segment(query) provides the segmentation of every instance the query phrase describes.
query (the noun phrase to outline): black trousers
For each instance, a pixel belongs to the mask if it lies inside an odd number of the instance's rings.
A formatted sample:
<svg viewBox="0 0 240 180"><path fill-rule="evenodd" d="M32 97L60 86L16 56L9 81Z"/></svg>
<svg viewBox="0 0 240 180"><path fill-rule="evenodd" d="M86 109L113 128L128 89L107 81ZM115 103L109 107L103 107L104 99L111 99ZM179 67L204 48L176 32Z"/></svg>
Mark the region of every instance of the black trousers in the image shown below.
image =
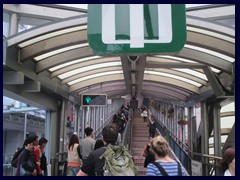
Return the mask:
<svg viewBox="0 0 240 180"><path fill-rule="evenodd" d="M157 131L150 131L149 134L150 137L154 138L155 136L155 132Z"/></svg>

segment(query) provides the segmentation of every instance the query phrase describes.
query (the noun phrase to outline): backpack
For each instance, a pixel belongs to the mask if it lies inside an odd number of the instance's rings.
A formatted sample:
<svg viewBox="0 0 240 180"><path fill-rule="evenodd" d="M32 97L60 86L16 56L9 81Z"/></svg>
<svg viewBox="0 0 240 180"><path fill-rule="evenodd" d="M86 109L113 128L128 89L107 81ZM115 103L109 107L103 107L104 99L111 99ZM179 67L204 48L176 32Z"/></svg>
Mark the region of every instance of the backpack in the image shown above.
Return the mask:
<svg viewBox="0 0 240 180"><path fill-rule="evenodd" d="M106 149L104 153L100 156L100 160L101 158L105 158L105 163L103 168L104 172L104 176L135 176L137 172L134 164L132 155L131 154L127 148L122 144L115 146L109 144L107 147L102 147Z"/></svg>
<svg viewBox="0 0 240 180"><path fill-rule="evenodd" d="M40 156L40 166L41 170L46 170L47 168L47 159L45 155L45 152L41 152L43 151L39 148Z"/></svg>
<svg viewBox="0 0 240 180"><path fill-rule="evenodd" d="M19 155L20 155L24 148L18 148L14 154L12 160L11 161L11 165L16 168L17 168L18 160Z"/></svg>

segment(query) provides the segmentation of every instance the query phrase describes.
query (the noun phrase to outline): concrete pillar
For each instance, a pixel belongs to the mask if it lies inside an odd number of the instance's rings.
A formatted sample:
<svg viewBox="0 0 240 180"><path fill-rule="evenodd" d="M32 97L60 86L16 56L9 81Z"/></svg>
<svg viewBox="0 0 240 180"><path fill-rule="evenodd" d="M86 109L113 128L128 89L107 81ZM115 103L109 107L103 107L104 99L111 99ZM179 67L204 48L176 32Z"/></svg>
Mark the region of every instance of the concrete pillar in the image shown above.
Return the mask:
<svg viewBox="0 0 240 180"><path fill-rule="evenodd" d="M11 36L12 35L17 34L18 30L18 17L16 13L12 13L10 17L10 24L9 35Z"/></svg>

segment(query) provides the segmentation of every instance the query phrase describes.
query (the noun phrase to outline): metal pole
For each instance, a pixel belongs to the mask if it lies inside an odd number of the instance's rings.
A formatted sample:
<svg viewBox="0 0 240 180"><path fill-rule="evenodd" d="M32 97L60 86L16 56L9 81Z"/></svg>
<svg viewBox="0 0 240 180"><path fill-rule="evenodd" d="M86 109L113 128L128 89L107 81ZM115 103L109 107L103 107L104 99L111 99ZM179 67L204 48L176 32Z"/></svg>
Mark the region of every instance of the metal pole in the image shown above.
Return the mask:
<svg viewBox="0 0 240 180"><path fill-rule="evenodd" d="M65 120L65 104L66 104L64 100L62 101L61 114L60 129L60 143L59 152L62 153L64 152L64 136ZM59 161L63 160L62 159L61 155L59 158Z"/></svg>
<svg viewBox="0 0 240 180"><path fill-rule="evenodd" d="M79 112L78 106L75 106L74 104L73 108L74 122L74 131L78 136L78 110Z"/></svg>
<svg viewBox="0 0 240 180"><path fill-rule="evenodd" d="M187 117L188 121L188 147L192 152L192 113L193 115L192 111L193 109L194 108L190 107L188 109L188 119ZM193 158L192 155L191 158Z"/></svg>
<svg viewBox="0 0 240 180"><path fill-rule="evenodd" d="M201 104L201 118L202 124L201 141L201 152L204 154L210 154L208 153L209 151L209 145L208 128L208 123L207 106L206 101L203 101ZM203 167L203 175L207 176L208 174L208 166L206 165L204 166ZM203 157L202 156L202 160L203 164L207 164L208 162L207 158Z"/></svg>
<svg viewBox="0 0 240 180"><path fill-rule="evenodd" d="M45 148L45 153L48 160L50 160L50 153L51 143L52 145L51 140L51 113L50 111L46 111L45 127L45 137L48 141L47 146Z"/></svg>
<svg viewBox="0 0 240 180"><path fill-rule="evenodd" d="M25 112L25 117L24 130L24 141L26 139L27 127L27 112Z"/></svg>
<svg viewBox="0 0 240 180"><path fill-rule="evenodd" d="M219 104L215 104L217 105L214 105L213 114L214 112L213 116L214 120L214 130L213 128L214 136L214 155L220 157L221 157L221 129L220 114L220 110L221 108ZM220 168L216 168L215 175L217 175L217 176L221 174ZM219 166L220 166L220 162L218 161L216 161L216 165Z"/></svg>

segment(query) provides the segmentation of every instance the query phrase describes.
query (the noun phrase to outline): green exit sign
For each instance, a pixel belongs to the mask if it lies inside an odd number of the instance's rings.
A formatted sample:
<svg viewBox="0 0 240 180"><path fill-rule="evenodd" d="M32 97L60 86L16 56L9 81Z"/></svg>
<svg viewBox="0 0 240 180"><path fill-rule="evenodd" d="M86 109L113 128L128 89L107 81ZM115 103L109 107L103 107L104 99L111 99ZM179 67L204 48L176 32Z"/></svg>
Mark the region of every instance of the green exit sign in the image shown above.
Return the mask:
<svg viewBox="0 0 240 180"><path fill-rule="evenodd" d="M88 38L89 44L93 51L98 54L136 54L171 53L178 52L183 48L186 41L187 32L186 29L186 10L184 4L88 4Z"/></svg>
<svg viewBox="0 0 240 180"><path fill-rule="evenodd" d="M82 97L82 106L106 106L107 104L107 95L105 94L83 94Z"/></svg>

